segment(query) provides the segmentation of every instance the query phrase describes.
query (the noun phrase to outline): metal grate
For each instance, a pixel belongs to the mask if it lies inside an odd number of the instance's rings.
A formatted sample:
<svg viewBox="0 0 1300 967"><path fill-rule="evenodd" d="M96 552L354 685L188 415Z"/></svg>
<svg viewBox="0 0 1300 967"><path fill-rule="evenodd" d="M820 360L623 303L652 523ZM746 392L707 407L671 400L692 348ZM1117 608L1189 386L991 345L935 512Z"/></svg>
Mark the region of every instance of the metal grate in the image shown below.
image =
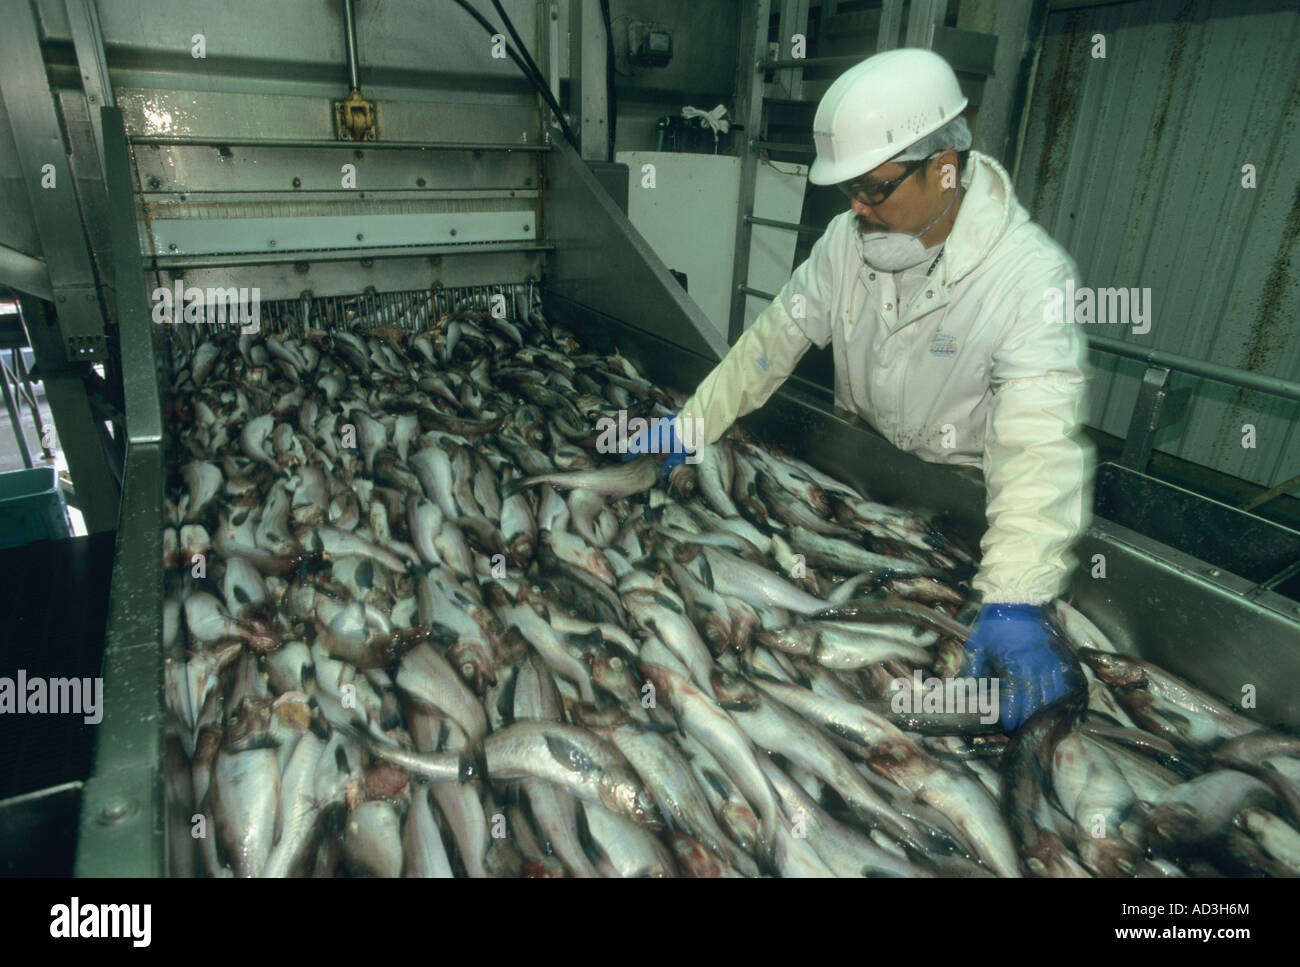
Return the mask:
<svg viewBox="0 0 1300 967"><path fill-rule="evenodd" d="M266 304L261 308L263 328L273 331L300 334L307 329L327 329L338 328L367 330L390 326L411 331L419 331L436 324L445 316L458 311L471 310L491 311L494 295L504 295L507 318L516 319L520 307L517 300L527 300L523 305L533 305L535 285L526 284L501 284L464 288L422 290L387 293L370 292L357 295L313 298L306 294L298 300L284 300Z"/></svg>
<svg viewBox="0 0 1300 967"><path fill-rule="evenodd" d="M416 332L435 327L452 313L471 310L490 312L498 303L495 296L504 295L505 318L515 322L522 313L540 307L540 290L535 282L489 284L481 286L384 292L368 291L359 294L316 298L306 291L299 298L261 303L258 308L259 331L300 336L310 330L344 329L367 332L379 328L391 327ZM171 337L180 347L191 348L200 341L230 329L231 325L213 321L166 327ZM216 319L215 306L205 307L206 318Z"/></svg>

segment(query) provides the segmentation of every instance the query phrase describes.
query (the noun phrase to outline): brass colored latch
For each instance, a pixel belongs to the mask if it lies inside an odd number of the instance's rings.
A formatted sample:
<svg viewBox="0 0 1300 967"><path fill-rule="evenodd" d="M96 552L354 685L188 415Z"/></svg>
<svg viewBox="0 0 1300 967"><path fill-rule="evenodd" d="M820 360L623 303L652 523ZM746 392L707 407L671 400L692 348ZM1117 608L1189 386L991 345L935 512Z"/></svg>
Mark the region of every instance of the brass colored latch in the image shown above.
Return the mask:
<svg viewBox="0 0 1300 967"><path fill-rule="evenodd" d="M346 100L334 102L336 125L336 136L337 140L372 141L377 140L375 113L374 105L362 97L359 90L353 89Z"/></svg>

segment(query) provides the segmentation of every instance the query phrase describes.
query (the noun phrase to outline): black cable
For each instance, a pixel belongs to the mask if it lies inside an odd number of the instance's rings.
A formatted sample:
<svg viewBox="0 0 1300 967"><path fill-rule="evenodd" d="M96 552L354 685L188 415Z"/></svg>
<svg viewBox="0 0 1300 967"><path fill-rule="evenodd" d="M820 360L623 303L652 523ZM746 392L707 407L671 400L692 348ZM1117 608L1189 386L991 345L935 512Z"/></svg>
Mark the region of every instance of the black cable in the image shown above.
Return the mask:
<svg viewBox="0 0 1300 967"><path fill-rule="evenodd" d="M513 24L498 0L490 0L503 21L505 28L528 66L534 86L542 96L557 118L572 145L577 148L575 136L566 123L555 96L530 53L515 29Z"/></svg>
<svg viewBox="0 0 1300 967"><path fill-rule="evenodd" d="M578 147L575 134L566 121L548 86L540 80L520 58L510 46L506 45L507 53L520 69L524 76L543 98L556 117L564 135L576 151ZM465 0L454 0L455 3L468 13L492 36L500 33L473 7Z"/></svg>
<svg viewBox="0 0 1300 967"><path fill-rule="evenodd" d="M608 160L612 163L615 159L615 134L617 113L615 87L615 57L609 0L601 0L600 5L605 27L607 52L606 83L608 122Z"/></svg>
<svg viewBox="0 0 1300 967"><path fill-rule="evenodd" d="M527 47L519 36L512 22L506 13L499 0L490 0L494 8L502 19L504 25L519 52L527 63L535 82L549 90L549 86L531 55Z"/></svg>

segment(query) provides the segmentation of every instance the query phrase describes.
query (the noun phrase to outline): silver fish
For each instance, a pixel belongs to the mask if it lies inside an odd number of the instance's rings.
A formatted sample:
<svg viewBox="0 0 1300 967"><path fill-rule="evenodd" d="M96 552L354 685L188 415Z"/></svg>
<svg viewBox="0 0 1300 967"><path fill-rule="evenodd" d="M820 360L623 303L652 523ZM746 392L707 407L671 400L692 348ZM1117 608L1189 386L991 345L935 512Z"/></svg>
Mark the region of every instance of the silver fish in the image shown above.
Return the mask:
<svg viewBox="0 0 1300 967"><path fill-rule="evenodd" d="M265 866L271 851L276 828L280 789L280 772L276 752L273 748L256 748L234 753L223 750L217 754L210 791L217 836L230 859L235 875L241 877L258 876Z"/></svg>
<svg viewBox="0 0 1300 967"><path fill-rule="evenodd" d="M417 785L412 796L403 831L403 876L419 878L453 878L452 867L443 844L438 824L429 803L429 793L426 787Z"/></svg>
<svg viewBox="0 0 1300 967"><path fill-rule="evenodd" d="M559 487L588 489L608 497L625 497L644 492L654 486L659 477L660 462L653 454L621 464L597 469L537 474L512 483L505 489L505 497L540 484L551 484Z"/></svg>

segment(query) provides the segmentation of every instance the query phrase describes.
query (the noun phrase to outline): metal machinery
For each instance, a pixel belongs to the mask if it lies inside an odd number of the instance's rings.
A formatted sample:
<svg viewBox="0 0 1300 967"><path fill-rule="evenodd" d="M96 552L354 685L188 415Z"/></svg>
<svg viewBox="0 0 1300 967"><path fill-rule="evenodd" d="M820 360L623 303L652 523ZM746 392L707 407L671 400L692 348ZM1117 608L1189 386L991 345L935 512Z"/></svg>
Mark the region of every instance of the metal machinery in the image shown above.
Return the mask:
<svg viewBox="0 0 1300 967"><path fill-rule="evenodd" d="M341 321L340 307L362 303L398 322L496 292L523 289L540 294L547 316L573 327L597 352L617 347L655 381L690 389L727 348L629 222L586 162L593 139L604 140L601 86L581 83L591 45L577 50L595 4L575 5L570 100L588 149L574 150L506 63L483 86L439 90L436 100L363 99L352 54L349 92L251 100L243 118L219 94L117 92L90 120L101 131L111 262L127 436L104 675L105 693L93 775L83 789L77 875L156 875L172 872L168 830L188 831L189 816L170 815L163 788L161 515L166 467L164 417L171 332L152 321L154 289L173 286L259 289L262 326L293 325L306 311ZM1300 673L1300 604L1271 590L1271 580L1300 558L1300 535L1107 464L1097 486L1106 508L1081 542L1072 599L1121 645L1232 701L1253 684L1259 715L1300 726L1300 708L1289 685ZM925 463L898 451L861 423L834 411L829 390L793 379L750 423L753 429L880 499L944 513L975 542L984 529L983 490L978 475ZM1156 503L1198 521L1204 542L1196 557L1140 532ZM544 70L559 88L559 33L546 25L557 4L512 4L525 37L540 37ZM481 60L426 24L419 30L462 82ZM357 46L349 2L345 48ZM1230 560L1231 534L1242 553ZM342 34L337 21L320 28Z"/></svg>

